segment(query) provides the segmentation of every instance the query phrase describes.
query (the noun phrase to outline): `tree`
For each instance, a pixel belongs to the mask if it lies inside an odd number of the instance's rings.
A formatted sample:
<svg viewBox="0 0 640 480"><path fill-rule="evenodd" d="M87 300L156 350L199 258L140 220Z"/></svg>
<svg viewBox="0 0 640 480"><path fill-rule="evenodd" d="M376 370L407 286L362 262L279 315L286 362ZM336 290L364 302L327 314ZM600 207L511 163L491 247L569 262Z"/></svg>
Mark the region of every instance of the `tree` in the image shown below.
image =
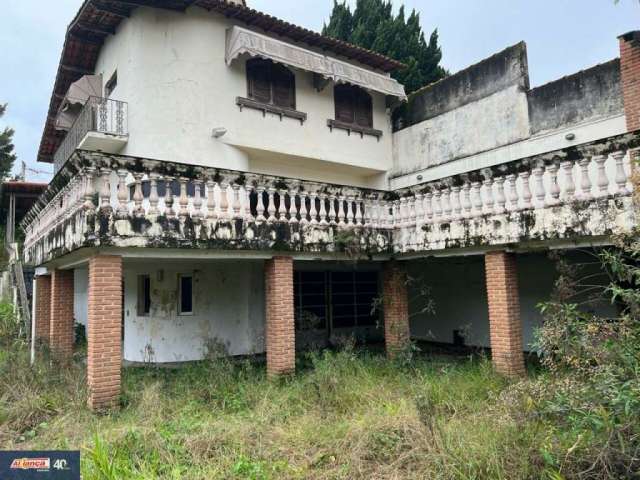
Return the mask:
<svg viewBox="0 0 640 480"><path fill-rule="evenodd" d="M13 138L14 130L10 128L6 127L3 131L0 131L0 179L7 177L11 171L16 158L14 151ZM7 105L0 104L0 119L4 115Z"/></svg>
<svg viewBox="0 0 640 480"><path fill-rule="evenodd" d="M352 13L349 6L343 1L334 0L334 6L328 23L323 26L323 35L343 40L398 60L406 64L407 68L396 71L391 75L404 85L408 93L436 81L447 75L446 70L439 65L442 55L438 40L438 33L435 29L427 42L421 27L419 14L414 10L406 19L403 5L394 16L391 0L357 0L356 6Z"/></svg>

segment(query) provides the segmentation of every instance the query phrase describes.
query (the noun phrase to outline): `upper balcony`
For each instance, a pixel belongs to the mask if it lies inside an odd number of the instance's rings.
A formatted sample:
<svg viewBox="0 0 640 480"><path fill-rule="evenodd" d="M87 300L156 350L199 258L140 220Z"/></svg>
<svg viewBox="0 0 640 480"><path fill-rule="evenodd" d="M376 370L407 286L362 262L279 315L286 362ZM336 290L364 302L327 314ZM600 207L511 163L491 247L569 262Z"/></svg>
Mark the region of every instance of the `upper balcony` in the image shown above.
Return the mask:
<svg viewBox="0 0 640 480"><path fill-rule="evenodd" d="M108 98L103 98L91 96L82 107L59 147L54 155L54 174L58 173L62 167L76 150L87 150L108 153L117 153L124 147L128 140L128 103Z"/></svg>

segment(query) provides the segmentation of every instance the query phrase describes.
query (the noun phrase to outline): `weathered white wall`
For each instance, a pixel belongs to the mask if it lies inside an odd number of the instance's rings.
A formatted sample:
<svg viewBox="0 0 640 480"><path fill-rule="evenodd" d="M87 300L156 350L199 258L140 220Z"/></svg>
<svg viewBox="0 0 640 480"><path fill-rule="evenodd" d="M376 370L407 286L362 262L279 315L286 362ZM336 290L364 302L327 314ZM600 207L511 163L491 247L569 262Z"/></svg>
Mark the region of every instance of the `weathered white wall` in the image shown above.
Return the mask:
<svg viewBox="0 0 640 480"><path fill-rule="evenodd" d="M203 359L209 342L214 341L224 345L230 355L238 355L264 352L264 304L263 261L245 261L169 262L126 262L124 270L125 294L125 309L124 360L129 361L177 362ZM178 315L177 283L179 274L192 274L194 278L194 315ZM151 279L151 312L149 316L137 316L137 277L141 274L149 274ZM158 276L159 270L163 270L161 282Z"/></svg>
<svg viewBox="0 0 640 480"><path fill-rule="evenodd" d="M454 109L394 133L393 138L393 153L394 163L391 176L405 175L473 154L489 150L521 140L529 136L528 110L526 94L519 85L513 85L489 96Z"/></svg>
<svg viewBox="0 0 640 480"><path fill-rule="evenodd" d="M338 130L330 131L325 122L334 117L333 87L329 86L319 93L313 88L312 73L295 70L297 109L308 114L308 119L302 126L298 120L279 117L246 108L241 112L235 102L237 96L246 97L245 61L241 58L228 67L225 63L225 32L234 22L221 16L198 8L189 8L185 14L158 9L140 8L135 10L130 18L122 22L117 33L106 40L95 69L107 81L117 68L118 85L111 97L129 103L129 141L122 154L242 170L279 171L274 153L285 161L304 157L318 160L317 169L309 173L320 180L328 173L338 182L366 186L377 180L371 174L386 172L391 166L391 127L383 95L374 93L374 127L385 132L379 141L373 137L354 135ZM211 132L214 127L225 127L228 133L220 139L212 139ZM337 173L334 167L336 163L345 167Z"/></svg>
<svg viewBox="0 0 640 480"><path fill-rule="evenodd" d="M419 313L421 306L416 292L411 293L411 332L413 337L430 341L449 343L453 343L453 330L463 330L468 333L465 344L475 346L490 347L490 341L488 311L485 282L484 260L482 256L452 257L440 260L428 260L410 263L410 271L415 276L422 276L426 284L432 288L432 297L435 303L435 314L425 314ZM538 254L518 255L517 260L521 315L523 326L523 339L525 350L533 350L535 331L542 323L542 317L537 307L539 303L549 299L557 275L554 264L543 252ZM614 307L607 303L595 305L593 310L603 315L615 315ZM583 262L590 258L577 254L570 257L575 261ZM603 277L597 281L604 282Z"/></svg>

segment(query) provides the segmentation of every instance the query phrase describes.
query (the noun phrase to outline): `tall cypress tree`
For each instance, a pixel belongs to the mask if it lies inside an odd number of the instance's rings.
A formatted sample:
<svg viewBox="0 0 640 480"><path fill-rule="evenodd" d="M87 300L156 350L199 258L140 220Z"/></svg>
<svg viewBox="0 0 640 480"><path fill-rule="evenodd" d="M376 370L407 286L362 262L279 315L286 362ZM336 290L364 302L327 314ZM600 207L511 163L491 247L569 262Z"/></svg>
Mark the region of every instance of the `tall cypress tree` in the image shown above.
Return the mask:
<svg viewBox="0 0 640 480"><path fill-rule="evenodd" d="M7 127L4 130L0 131L0 181L9 175L16 159L16 156L14 152L13 138L14 130ZM0 118L4 115L7 105L0 104Z"/></svg>
<svg viewBox="0 0 640 480"><path fill-rule="evenodd" d="M350 7L343 1L334 0L334 6L328 23L324 25L322 34L349 42L393 58L406 64L407 68L394 72L392 76L405 85L408 93L440 79L448 74L440 65L442 54L438 41L437 29L433 32L427 42L421 27L419 14L414 10L406 18L404 6L394 15L391 0L357 0L355 9L351 11Z"/></svg>

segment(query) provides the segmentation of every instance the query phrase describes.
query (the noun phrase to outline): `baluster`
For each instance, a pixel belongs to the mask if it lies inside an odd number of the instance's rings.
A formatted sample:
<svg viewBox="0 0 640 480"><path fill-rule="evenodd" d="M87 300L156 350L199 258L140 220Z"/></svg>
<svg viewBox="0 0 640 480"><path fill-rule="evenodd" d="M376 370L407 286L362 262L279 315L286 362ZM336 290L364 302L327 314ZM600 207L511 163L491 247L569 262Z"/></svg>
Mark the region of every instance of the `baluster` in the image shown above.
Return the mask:
<svg viewBox="0 0 640 480"><path fill-rule="evenodd" d="M495 214L501 214L507 212L505 207L506 203L506 199L504 190L504 186L505 178L503 177L498 177L493 180L496 186L497 193L496 191L496 197Z"/></svg>
<svg viewBox="0 0 640 480"><path fill-rule="evenodd" d="M111 199L110 182L110 176L111 170L108 168L102 168L100 171L101 176L100 201L100 210L106 214L110 214L112 210L110 203Z"/></svg>
<svg viewBox="0 0 640 480"><path fill-rule="evenodd" d="M240 189L240 185L234 182L231 186L233 193L232 202L233 218L238 219L242 218L241 212Z"/></svg>
<svg viewBox="0 0 640 480"><path fill-rule="evenodd" d="M296 194L295 190L291 189L289 192L289 223L293 224L298 222L296 206Z"/></svg>
<svg viewBox="0 0 640 480"><path fill-rule="evenodd" d="M320 207L319 211L320 221L320 225L324 226L328 225L327 218L327 212L326 208L327 194L323 192L319 194L320 202Z"/></svg>
<svg viewBox="0 0 640 480"><path fill-rule="evenodd" d="M317 208L316 206L317 192L313 191L315 192L310 192L309 197L310 195L310 207L309 211L310 219L310 224L313 225L317 225Z"/></svg>
<svg viewBox="0 0 640 480"><path fill-rule="evenodd" d="M545 205L545 200L546 194L543 181L544 167L540 166L533 168L534 182L534 190L537 203L536 207L543 208Z"/></svg>
<svg viewBox="0 0 640 480"><path fill-rule="evenodd" d="M336 225L336 212L335 208L336 196L330 193L329 198L329 224L332 225Z"/></svg>
<svg viewBox="0 0 640 480"><path fill-rule="evenodd" d="M259 223L267 221L264 215L265 208L264 203L264 194L265 188L262 186L257 186L257 216L256 221Z"/></svg>
<svg viewBox="0 0 640 480"><path fill-rule="evenodd" d="M361 214L363 225L366 229L372 227L373 217L373 200L370 198L364 198L361 203Z"/></svg>
<svg viewBox="0 0 640 480"><path fill-rule="evenodd" d="M442 190L442 201L443 217L443 221L447 222L451 221L452 217L451 196L451 190L447 187Z"/></svg>
<svg viewBox="0 0 640 480"><path fill-rule="evenodd" d="M411 197L407 200L408 206L407 204L408 212L408 222L409 226L414 226L417 224L416 205L415 197Z"/></svg>
<svg viewBox="0 0 640 480"><path fill-rule="evenodd" d="M207 188L207 218L211 220L217 219L216 205L215 198L215 189L217 182L210 179L206 182Z"/></svg>
<svg viewBox="0 0 640 480"><path fill-rule="evenodd" d="M119 218L125 218L129 215L128 204L128 200L129 196L126 184L126 179L128 172L125 170L121 169L117 171L118 179L118 192L117 196L118 200L118 205L117 214Z"/></svg>
<svg viewBox="0 0 640 480"><path fill-rule="evenodd" d="M425 223L429 224L433 222L433 218L434 214L433 209L433 193L429 190L424 196L424 211Z"/></svg>
<svg viewBox="0 0 640 480"><path fill-rule="evenodd" d="M597 166L597 184L598 190L597 197L604 197L608 196L608 191L609 181L605 169L605 163L608 157L605 155L597 155L593 157L593 159Z"/></svg>
<svg viewBox="0 0 640 480"><path fill-rule="evenodd" d="M561 166L564 172L565 184L564 191L565 195L564 197L566 202L572 202L575 198L575 184L573 176L573 161L568 160L562 162Z"/></svg>
<svg viewBox="0 0 640 480"><path fill-rule="evenodd" d="M272 223L277 220L275 216L276 211L275 202L275 188L271 187L267 188L268 196L268 204L267 209L268 215L267 222Z"/></svg>
<svg viewBox="0 0 640 480"><path fill-rule="evenodd" d="M477 217L482 215L482 209L481 182L477 181L471 183L471 200L472 208L471 217Z"/></svg>
<svg viewBox="0 0 640 480"><path fill-rule="evenodd" d="M149 208L148 215L153 216L157 216L159 213L158 205L159 203L159 199L157 185L159 174L155 172L150 172L149 175L150 190L149 195Z"/></svg>
<svg viewBox="0 0 640 480"><path fill-rule="evenodd" d="M522 209L528 209L532 208L532 193L530 187L530 171L524 171L519 173L519 176L522 182L522 197L523 201L522 205Z"/></svg>
<svg viewBox="0 0 640 480"><path fill-rule="evenodd" d="M617 186L617 195L626 195L630 193L627 187L627 181L628 181L624 166L624 160L626 153L623 151L617 151L612 153L612 157L614 158L616 166L615 182Z"/></svg>
<svg viewBox="0 0 640 480"><path fill-rule="evenodd" d="M143 173L134 173L134 192L133 196L134 206L134 217L140 218L144 216L145 212L144 213L143 202L144 198L142 190L142 181Z"/></svg>
<svg viewBox="0 0 640 480"><path fill-rule="evenodd" d="M553 206L560 204L560 199L559 201L560 194L560 190L558 182L558 173L559 167L555 164L551 164L547 169L550 175L550 193L551 199L549 204Z"/></svg>
<svg viewBox="0 0 640 480"><path fill-rule="evenodd" d="M224 180L219 184L220 192L220 218L223 220L229 220L230 216L229 209L228 194L228 190L229 184Z"/></svg>
<svg viewBox="0 0 640 480"><path fill-rule="evenodd" d="M406 207L407 199L404 197L399 200L398 209L399 223L401 227L403 227L407 226L408 222L408 213Z"/></svg>
<svg viewBox="0 0 640 480"><path fill-rule="evenodd" d="M519 201L517 190L516 182L517 176L514 174L510 174L506 176L508 188L508 211L516 211L518 208L518 199Z"/></svg>
<svg viewBox="0 0 640 480"><path fill-rule="evenodd" d="M165 197L164 195L165 212L164 213L165 217L170 219L175 217L175 213L172 207L174 202L173 193L173 177L168 176L164 176L165 186ZM120 194L117 195L120 196Z"/></svg>
<svg viewBox="0 0 640 480"><path fill-rule="evenodd" d="M436 189L434 193L434 222L440 222L443 220L442 197L442 193L440 189Z"/></svg>
<svg viewBox="0 0 640 480"><path fill-rule="evenodd" d="M415 193L415 222L417 226L423 223L424 217L424 197L422 193Z"/></svg>
<svg viewBox="0 0 640 480"><path fill-rule="evenodd" d="M451 186L451 205L453 213L452 219L455 220L462 218L462 205L460 199L460 190L461 190L460 186Z"/></svg>
<svg viewBox="0 0 640 480"><path fill-rule="evenodd" d="M345 198L343 195L339 195L338 198L338 225L343 226L345 223L345 219L344 202Z"/></svg>
<svg viewBox="0 0 640 480"><path fill-rule="evenodd" d="M490 214L494 212L494 201L493 182L493 178L486 178L483 182L485 189L485 203L486 213Z"/></svg>
<svg viewBox="0 0 640 480"><path fill-rule="evenodd" d="M287 193L285 189L281 189L278 191L279 199L277 210L277 218L279 222L287 222L286 215L286 203L285 201L286 197L286 193Z"/></svg>
<svg viewBox="0 0 640 480"><path fill-rule="evenodd" d="M581 199L586 201L592 199L591 188L592 190L592 184L590 179L589 170L590 158L582 158L578 163L580 167L581 171L581 184L580 182L581 190Z"/></svg>
<svg viewBox="0 0 640 480"><path fill-rule="evenodd" d="M307 191L302 190L299 195L300 197L300 223L304 225L308 224L308 217L307 219L308 211L306 203L308 195Z"/></svg>
<svg viewBox="0 0 640 480"><path fill-rule="evenodd" d="M203 218L203 214L201 210L203 203L201 195L201 191L202 181L199 179L194 179L193 182L194 187L193 210L192 217L195 223L199 223Z"/></svg>
<svg viewBox="0 0 640 480"><path fill-rule="evenodd" d="M245 195L244 214L244 218L245 222L253 222L254 220L251 209L251 193L254 189L252 184L245 183L244 188Z"/></svg>
<svg viewBox="0 0 640 480"><path fill-rule="evenodd" d="M362 223L363 218L362 211L362 203L357 197L355 200L355 224L360 226L363 222Z"/></svg>
<svg viewBox="0 0 640 480"><path fill-rule="evenodd" d="M347 225L353 225L354 223L354 210L353 212L354 197L352 196L347 196L346 201L346 221Z"/></svg>
<svg viewBox="0 0 640 480"><path fill-rule="evenodd" d="M184 177L179 178L180 191L179 202L178 200L179 208L179 217L181 221L185 220L189 214L188 209L188 198L187 185L188 179Z"/></svg>
<svg viewBox="0 0 640 480"><path fill-rule="evenodd" d="M463 218L470 218L472 209L471 196L471 184L468 182L464 182L462 189L462 201L461 201L463 212Z"/></svg>
<svg viewBox="0 0 640 480"><path fill-rule="evenodd" d="M371 228L380 228L380 201L378 197L372 199L370 204L371 210Z"/></svg>
<svg viewBox="0 0 640 480"><path fill-rule="evenodd" d="M95 192L93 182L94 177L95 169L94 167L87 167L85 170L84 176L86 183L84 194L84 209L92 211L96 208L93 202L93 196Z"/></svg>

